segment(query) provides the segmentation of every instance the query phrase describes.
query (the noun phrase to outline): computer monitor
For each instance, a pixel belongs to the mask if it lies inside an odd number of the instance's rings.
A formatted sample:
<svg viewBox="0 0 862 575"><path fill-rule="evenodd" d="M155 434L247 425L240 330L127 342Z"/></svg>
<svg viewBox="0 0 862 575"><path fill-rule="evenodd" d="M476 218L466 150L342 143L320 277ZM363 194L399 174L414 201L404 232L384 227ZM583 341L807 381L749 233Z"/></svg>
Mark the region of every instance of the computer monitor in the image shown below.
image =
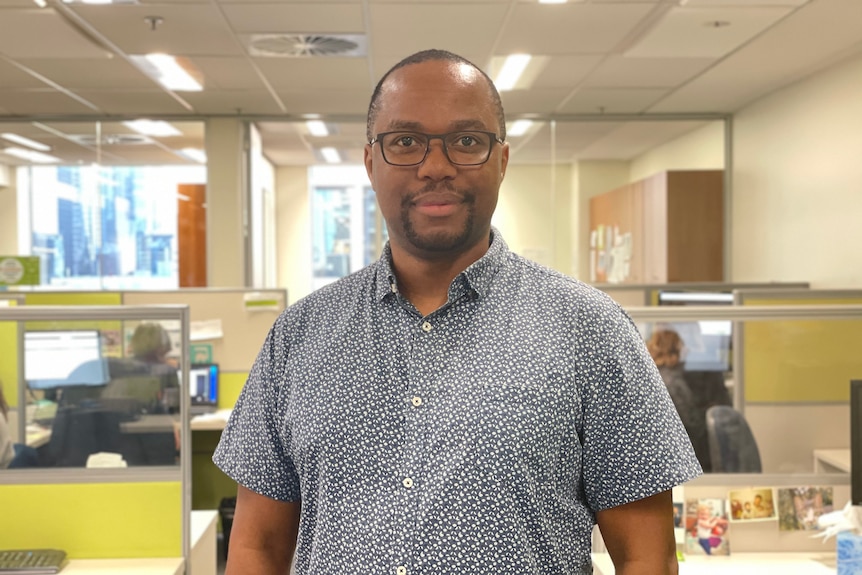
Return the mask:
<svg viewBox="0 0 862 575"><path fill-rule="evenodd" d="M665 328L674 329L679 334L685 344L685 370L690 371L717 371L726 372L731 370L732 356L732 321L702 320L704 321L678 322L665 324ZM694 306L733 305L733 294L728 292L706 292L665 290L658 293L658 302L660 306L677 305Z"/></svg>
<svg viewBox="0 0 862 575"><path fill-rule="evenodd" d="M94 386L107 384L109 378L106 362L102 359L101 340L98 330L54 330L50 331L25 331L24 344L24 374L29 388L42 390L74 386Z"/></svg>
<svg viewBox="0 0 862 575"><path fill-rule="evenodd" d="M210 364L193 364L189 371L189 378L188 393L189 391L192 406L209 406L216 407L218 398L219 368L217 364L208 363Z"/></svg>

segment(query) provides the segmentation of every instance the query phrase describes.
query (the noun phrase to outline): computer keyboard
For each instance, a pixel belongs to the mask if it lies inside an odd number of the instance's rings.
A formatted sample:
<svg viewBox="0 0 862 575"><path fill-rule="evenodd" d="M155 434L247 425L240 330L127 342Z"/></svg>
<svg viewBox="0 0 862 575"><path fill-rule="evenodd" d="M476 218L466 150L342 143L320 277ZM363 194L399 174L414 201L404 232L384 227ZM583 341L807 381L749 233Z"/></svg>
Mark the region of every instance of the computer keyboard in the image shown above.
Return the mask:
<svg viewBox="0 0 862 575"><path fill-rule="evenodd" d="M66 552L56 549L22 549L18 550L0 550L0 575L47 575L59 573L66 563Z"/></svg>

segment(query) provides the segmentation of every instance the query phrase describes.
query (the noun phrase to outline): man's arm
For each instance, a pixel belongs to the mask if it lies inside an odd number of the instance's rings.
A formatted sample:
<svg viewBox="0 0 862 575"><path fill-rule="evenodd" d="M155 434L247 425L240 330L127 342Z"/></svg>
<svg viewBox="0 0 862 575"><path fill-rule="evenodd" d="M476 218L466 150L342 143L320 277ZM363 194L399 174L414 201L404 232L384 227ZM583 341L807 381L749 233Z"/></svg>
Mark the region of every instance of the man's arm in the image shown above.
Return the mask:
<svg viewBox="0 0 862 575"><path fill-rule="evenodd" d="M258 575L288 575L296 544L300 514L300 502L281 502L256 493L242 486L238 486L237 503L230 537L225 575L241 575L251 573Z"/></svg>
<svg viewBox="0 0 862 575"><path fill-rule="evenodd" d="M674 533L672 495L670 490L649 497L616 507L597 512L596 517L604 541L614 565L617 575L676 575L678 571Z"/></svg>

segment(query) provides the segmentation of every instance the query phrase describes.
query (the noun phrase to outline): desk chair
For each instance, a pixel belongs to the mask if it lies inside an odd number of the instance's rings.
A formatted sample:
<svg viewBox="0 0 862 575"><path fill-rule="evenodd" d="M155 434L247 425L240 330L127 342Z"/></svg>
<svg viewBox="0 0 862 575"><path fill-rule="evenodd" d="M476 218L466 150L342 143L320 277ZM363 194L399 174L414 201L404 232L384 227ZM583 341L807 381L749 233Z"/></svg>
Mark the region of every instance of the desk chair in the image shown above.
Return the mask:
<svg viewBox="0 0 862 575"><path fill-rule="evenodd" d="M762 473L761 461L756 441L749 426L741 413L729 406L721 405L709 408L706 413L706 419L708 439L713 473Z"/></svg>
<svg viewBox="0 0 862 575"><path fill-rule="evenodd" d="M90 454L100 452L119 452L121 444L120 425L120 418L117 413L96 406L90 407L70 406L60 408L53 422L51 438L46 447L46 463L51 466L64 467L84 467Z"/></svg>

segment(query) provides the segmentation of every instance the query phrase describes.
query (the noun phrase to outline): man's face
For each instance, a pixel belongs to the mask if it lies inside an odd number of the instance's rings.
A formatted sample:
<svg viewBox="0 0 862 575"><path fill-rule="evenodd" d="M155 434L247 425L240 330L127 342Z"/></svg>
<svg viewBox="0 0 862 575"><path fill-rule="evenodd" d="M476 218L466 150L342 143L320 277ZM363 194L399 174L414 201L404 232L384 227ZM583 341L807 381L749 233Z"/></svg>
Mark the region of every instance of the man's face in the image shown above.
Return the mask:
<svg viewBox="0 0 862 575"><path fill-rule="evenodd" d="M388 229L394 250L401 249L423 259L436 259L456 256L487 240L492 216L508 160L508 144L494 143L488 162L477 166L456 166L447 159L440 139L433 139L423 164L405 167L389 165L383 158L379 142L365 147L365 165ZM461 130L482 130L500 134L500 128L487 82L478 71L469 66L443 61L428 61L407 66L392 73L384 85L379 102L379 111L373 126L373 137L382 132L401 130L433 134L441 134Z"/></svg>

